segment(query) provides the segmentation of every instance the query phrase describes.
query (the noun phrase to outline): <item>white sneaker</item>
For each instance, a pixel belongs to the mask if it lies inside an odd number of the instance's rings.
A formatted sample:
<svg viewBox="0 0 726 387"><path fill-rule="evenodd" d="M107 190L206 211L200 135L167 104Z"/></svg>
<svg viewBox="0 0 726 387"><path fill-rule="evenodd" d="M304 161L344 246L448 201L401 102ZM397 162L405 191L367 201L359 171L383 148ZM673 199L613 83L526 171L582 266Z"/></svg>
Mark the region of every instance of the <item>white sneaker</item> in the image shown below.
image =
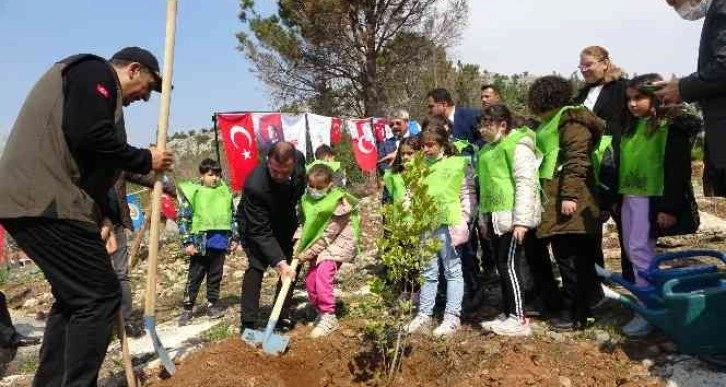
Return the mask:
<svg viewBox="0 0 726 387"><path fill-rule="evenodd" d="M437 338L444 338L450 336L456 332L460 326L460 321L459 317L454 315L446 314L442 322L438 327L433 330L433 336Z"/></svg>
<svg viewBox="0 0 726 387"><path fill-rule="evenodd" d="M647 321L639 314L635 314L634 318L629 322L625 325L622 328L623 333L630 337L642 337L647 335L651 332L653 328L651 324Z"/></svg>
<svg viewBox="0 0 726 387"><path fill-rule="evenodd" d="M515 316L510 315L507 319L491 327L492 332L498 335L505 336L532 336L532 331L529 322L526 318L521 320Z"/></svg>
<svg viewBox="0 0 726 387"><path fill-rule="evenodd" d="M494 319L490 320L486 320L481 322L480 325L485 332L491 332L494 325L498 325L499 324L507 319L507 316L503 313L498 314Z"/></svg>
<svg viewBox="0 0 726 387"><path fill-rule="evenodd" d="M431 323L431 317L429 316L418 314L411 322L404 327L404 330L410 334L418 331L425 327L429 327Z"/></svg>
<svg viewBox="0 0 726 387"><path fill-rule="evenodd" d="M329 334L338 329L339 325L338 321L335 314L322 314L318 322L310 334L310 338L317 338L329 335Z"/></svg>

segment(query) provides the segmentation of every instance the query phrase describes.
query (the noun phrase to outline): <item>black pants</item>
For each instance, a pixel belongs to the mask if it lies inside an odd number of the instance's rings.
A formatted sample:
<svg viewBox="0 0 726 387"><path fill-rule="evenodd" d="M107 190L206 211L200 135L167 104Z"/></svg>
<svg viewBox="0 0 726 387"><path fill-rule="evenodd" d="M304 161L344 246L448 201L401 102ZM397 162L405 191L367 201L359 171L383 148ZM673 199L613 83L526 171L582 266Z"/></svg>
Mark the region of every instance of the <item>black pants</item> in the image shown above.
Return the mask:
<svg viewBox="0 0 726 387"><path fill-rule="evenodd" d="M187 283L185 289L183 304L185 309L192 309L194 305L202 282L206 276L207 301L213 305L219 301L221 281L223 276L223 270L225 259L225 251L212 250L208 249L205 255L195 255L190 258Z"/></svg>
<svg viewBox="0 0 726 387"><path fill-rule="evenodd" d="M4 293L0 292L0 347L10 347L14 340L16 333L11 317L9 313Z"/></svg>
<svg viewBox="0 0 726 387"><path fill-rule="evenodd" d="M592 298L595 291L600 288L596 275L594 264L596 242L594 235L576 234L555 235L551 238L552 248L561 274L563 286L562 296L563 306L569 318L578 323L585 323L590 314L589 302Z"/></svg>
<svg viewBox="0 0 726 387"><path fill-rule="evenodd" d="M536 234L536 230L530 230L526 235L524 249L532 287L531 293L540 299L548 313L561 310L561 301L558 284L554 276L551 258L548 248L549 241L537 238Z"/></svg>
<svg viewBox="0 0 726 387"><path fill-rule="evenodd" d="M245 273L243 279L241 300L242 298L241 313L241 317L242 329L253 327L258 319L260 304L260 294L265 270L260 267L264 267L251 249L244 247L245 252L250 262L249 266ZM292 283L284 303L281 314L286 313L291 302L294 288L298 275ZM276 299L281 287L281 281L278 281L276 293ZM298 267L297 273L301 272Z"/></svg>
<svg viewBox="0 0 726 387"><path fill-rule="evenodd" d="M119 283L97 226L92 224L73 221L38 218L4 219L2 223L21 249L40 267L51 286L51 290L56 300L47 318L46 328L40 353L40 362L33 384L38 387L57 386L93 386L97 384L98 374L113 332L115 316L118 311L121 297Z"/></svg>
<svg viewBox="0 0 726 387"><path fill-rule="evenodd" d="M121 310L123 318L126 323L130 321L132 313L132 296L128 266L128 240L125 229L122 225L115 225L113 231L115 235L118 249L111 255L112 265L119 281L122 295L121 300Z"/></svg>
<svg viewBox="0 0 726 387"><path fill-rule="evenodd" d="M620 253L621 271L623 278L633 283L635 282L634 272L632 264L627 254L622 236L622 225L620 217L613 214L612 215L616 225L619 242L621 249ZM596 240L595 262L602 267L605 268L603 246L602 244L604 231L604 224L601 224L597 231Z"/></svg>
<svg viewBox="0 0 726 387"><path fill-rule="evenodd" d="M481 271L478 256L478 239L475 234L477 231L473 227L469 240L458 247L461 258L464 283L464 290L466 295L473 297L479 290L481 286Z"/></svg>
<svg viewBox="0 0 726 387"><path fill-rule="evenodd" d="M524 259L524 248L513 239L513 234L510 232L502 235L493 237L492 242L494 249L497 269L500 275L503 311L508 316L513 315L520 319L524 319L524 305L522 284L520 271L521 263Z"/></svg>

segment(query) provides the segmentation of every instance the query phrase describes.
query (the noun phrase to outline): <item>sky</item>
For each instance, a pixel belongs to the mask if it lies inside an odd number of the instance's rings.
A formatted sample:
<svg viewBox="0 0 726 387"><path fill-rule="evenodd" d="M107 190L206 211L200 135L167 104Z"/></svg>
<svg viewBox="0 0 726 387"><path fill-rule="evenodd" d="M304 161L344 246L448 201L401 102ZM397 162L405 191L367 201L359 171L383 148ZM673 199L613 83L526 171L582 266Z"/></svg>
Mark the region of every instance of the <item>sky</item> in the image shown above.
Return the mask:
<svg viewBox="0 0 726 387"><path fill-rule="evenodd" d="M581 48L590 45L602 45L610 50L613 61L630 73L659 72L666 74L688 74L695 70L701 22L685 22L662 0L469 0L470 16L460 42L449 53L455 58L493 72L547 74L555 71L569 76L577 68ZM89 52L108 58L121 48L134 45L149 49L163 62L164 35L166 0L136 0L114 1L82 0L42 1L12 0L0 0L0 73L4 77L0 94L0 137L7 136L27 94L39 77L55 61L76 53ZM257 80L243 54L236 50L237 40L234 35L244 27L238 20L238 0L180 0L178 11L173 80L174 86L170 116L170 131L210 127L212 112L269 110L271 106L263 84ZM127 131L132 144L144 147L155 140L160 98L155 94L148 103L136 103L125 109ZM256 0L262 14L273 12L276 2L272 0Z"/></svg>

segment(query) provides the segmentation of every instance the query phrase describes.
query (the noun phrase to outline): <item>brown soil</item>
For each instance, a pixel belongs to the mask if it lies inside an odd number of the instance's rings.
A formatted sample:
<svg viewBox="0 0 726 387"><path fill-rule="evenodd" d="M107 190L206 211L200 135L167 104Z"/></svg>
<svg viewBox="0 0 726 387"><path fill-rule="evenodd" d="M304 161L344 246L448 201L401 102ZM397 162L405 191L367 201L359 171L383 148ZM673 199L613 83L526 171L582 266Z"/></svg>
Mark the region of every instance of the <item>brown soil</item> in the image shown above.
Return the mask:
<svg viewBox="0 0 726 387"><path fill-rule="evenodd" d="M511 339L482 336L478 329L464 329L447 343L434 341L431 337L417 336L411 343L411 350L396 381L392 385L421 386L663 386L663 382L649 376L647 368L629 358L620 347L608 352L599 349L594 343L566 338L558 341L543 335L525 339L515 338ZM316 341L303 337L310 328L299 328L291 333L291 349L280 357L269 357L238 339L232 339L212 345L203 352L187 358L171 379L150 381L149 385L182 387L191 386L341 386L383 385L380 373L375 372L380 359L365 351L365 345L350 329L344 329L329 337Z"/></svg>

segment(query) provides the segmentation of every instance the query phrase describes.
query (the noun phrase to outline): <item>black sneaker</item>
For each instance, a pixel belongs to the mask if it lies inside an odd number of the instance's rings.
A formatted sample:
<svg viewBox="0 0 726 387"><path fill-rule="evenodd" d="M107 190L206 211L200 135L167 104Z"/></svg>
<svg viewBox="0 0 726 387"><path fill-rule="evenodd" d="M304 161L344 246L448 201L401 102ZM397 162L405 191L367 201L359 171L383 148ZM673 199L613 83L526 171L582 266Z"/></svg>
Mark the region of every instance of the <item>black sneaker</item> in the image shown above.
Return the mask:
<svg viewBox="0 0 726 387"><path fill-rule="evenodd" d="M220 306L216 304L213 304L208 307L208 315L210 319L216 319L220 318L224 316L224 309Z"/></svg>
<svg viewBox="0 0 726 387"><path fill-rule="evenodd" d="M192 310L184 310L180 317L178 322L178 326L184 326L188 325L193 316L192 315Z"/></svg>

